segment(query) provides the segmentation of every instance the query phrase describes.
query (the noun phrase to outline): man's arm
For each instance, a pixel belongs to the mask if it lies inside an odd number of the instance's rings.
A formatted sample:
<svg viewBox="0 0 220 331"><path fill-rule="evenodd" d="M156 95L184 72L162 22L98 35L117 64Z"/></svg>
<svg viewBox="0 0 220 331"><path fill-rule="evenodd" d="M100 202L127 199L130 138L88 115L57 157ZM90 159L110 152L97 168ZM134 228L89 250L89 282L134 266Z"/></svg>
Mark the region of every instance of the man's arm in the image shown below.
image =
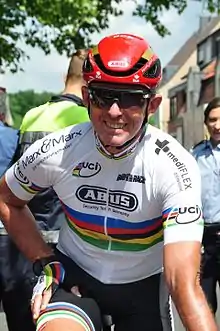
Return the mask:
<svg viewBox="0 0 220 331"><path fill-rule="evenodd" d="M188 331L217 331L217 326L200 285L199 275L200 269L200 255L201 246L200 242L194 242L190 241L186 242L171 243L164 246L164 270L165 276L172 298L179 313L181 320Z"/></svg>
<svg viewBox="0 0 220 331"><path fill-rule="evenodd" d="M4 177L0 180L0 218L9 234L12 238L20 250L24 253L26 257L32 261L35 261L36 259L52 255L52 251L47 245L42 238L40 233L37 228L34 218L27 206L25 201L19 199L12 193L7 184Z"/></svg>
<svg viewBox="0 0 220 331"><path fill-rule="evenodd" d="M201 198L201 180L199 168L194 158L175 141L170 140L169 150L170 155L163 153L159 154L159 164L163 164L163 167L159 166L158 172L159 178L157 189L159 199L162 201L162 208L164 235L164 251L163 255L164 269L165 276L168 287L181 319L187 331L217 331L217 326L201 287L199 278L201 257L201 245L204 227Z"/></svg>

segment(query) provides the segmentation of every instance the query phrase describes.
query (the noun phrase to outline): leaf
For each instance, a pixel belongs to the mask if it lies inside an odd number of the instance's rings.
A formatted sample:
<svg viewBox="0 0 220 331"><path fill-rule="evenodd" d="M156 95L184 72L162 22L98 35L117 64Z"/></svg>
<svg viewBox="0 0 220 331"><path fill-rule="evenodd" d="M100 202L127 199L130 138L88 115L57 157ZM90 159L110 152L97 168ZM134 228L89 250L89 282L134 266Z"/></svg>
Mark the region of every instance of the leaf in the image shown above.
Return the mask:
<svg viewBox="0 0 220 331"><path fill-rule="evenodd" d="M99 32L109 27L109 19L111 15L116 17L123 14L122 0L21 0L0 0L0 15L1 19L0 30L0 70L9 69L12 73L22 69L21 64L23 59L29 58L19 46L20 41L34 47L39 47L48 55L54 47L61 54L65 54L69 57L75 49L87 47L91 46L92 33ZM126 1L135 4L135 10L132 14L141 18L152 25L159 35L163 37L171 33L163 24L160 19L163 13L173 8L180 14L184 11L187 5L187 0L128 0ZM203 2L211 13L220 13L220 1L216 0L208 0Z"/></svg>

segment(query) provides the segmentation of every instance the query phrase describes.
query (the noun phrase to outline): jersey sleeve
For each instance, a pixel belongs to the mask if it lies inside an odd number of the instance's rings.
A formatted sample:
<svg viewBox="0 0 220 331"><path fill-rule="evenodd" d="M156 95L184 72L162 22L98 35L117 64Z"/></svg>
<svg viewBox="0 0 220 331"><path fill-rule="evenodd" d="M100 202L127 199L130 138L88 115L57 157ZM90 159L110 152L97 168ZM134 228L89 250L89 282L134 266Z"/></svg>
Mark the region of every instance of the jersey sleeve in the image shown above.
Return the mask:
<svg viewBox="0 0 220 331"><path fill-rule="evenodd" d="M44 190L49 187L53 185L53 177L51 171L56 167L51 163L54 151L51 151L51 140L48 135L48 138L40 139L30 146L17 162L9 168L5 175L6 182L11 191L19 198L23 200L28 201L37 193Z"/></svg>
<svg viewBox="0 0 220 331"><path fill-rule="evenodd" d="M164 244L185 241L202 241L204 224L202 212L201 195L201 181L199 168L193 156L180 146L172 151L171 147L166 153L163 153L164 160L163 165L163 173L161 170L161 181L159 185L160 194L162 205L162 215L164 234Z"/></svg>

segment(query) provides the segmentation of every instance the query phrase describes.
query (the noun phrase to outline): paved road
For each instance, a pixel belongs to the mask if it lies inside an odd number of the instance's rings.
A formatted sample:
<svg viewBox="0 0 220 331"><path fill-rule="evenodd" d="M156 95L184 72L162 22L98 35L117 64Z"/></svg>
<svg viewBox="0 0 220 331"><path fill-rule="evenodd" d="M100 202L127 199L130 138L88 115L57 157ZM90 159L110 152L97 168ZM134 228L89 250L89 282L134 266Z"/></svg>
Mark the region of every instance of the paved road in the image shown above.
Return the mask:
<svg viewBox="0 0 220 331"><path fill-rule="evenodd" d="M174 314L175 318L174 321L175 327L175 331L184 331L184 329L178 317L177 318L177 314L174 307ZM7 328L4 316L4 313L0 313L0 331L7 331ZM219 331L220 329L220 309L219 307L217 314L218 326L219 324ZM220 295L218 299L219 301L219 306L220 304Z"/></svg>

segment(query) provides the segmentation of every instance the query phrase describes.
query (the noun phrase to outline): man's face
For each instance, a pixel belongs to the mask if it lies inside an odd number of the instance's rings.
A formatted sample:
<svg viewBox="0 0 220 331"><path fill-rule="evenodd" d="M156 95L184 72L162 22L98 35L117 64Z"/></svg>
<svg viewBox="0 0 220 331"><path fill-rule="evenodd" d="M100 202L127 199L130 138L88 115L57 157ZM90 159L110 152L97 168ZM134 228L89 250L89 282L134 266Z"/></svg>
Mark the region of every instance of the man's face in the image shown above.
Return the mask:
<svg viewBox="0 0 220 331"><path fill-rule="evenodd" d="M207 128L211 138L213 139L213 141L220 143L220 107L218 107L211 110L206 121Z"/></svg>
<svg viewBox="0 0 220 331"><path fill-rule="evenodd" d="M84 87L83 90L83 97L85 104L89 105L90 109L90 116L93 126L104 146L114 147L121 146L134 137L141 129L146 113L147 107L152 112L156 104L153 100L158 97L153 97L151 102L150 99L150 94L140 86L136 87L125 85L116 86L114 85L101 84L95 85L88 88Z"/></svg>

